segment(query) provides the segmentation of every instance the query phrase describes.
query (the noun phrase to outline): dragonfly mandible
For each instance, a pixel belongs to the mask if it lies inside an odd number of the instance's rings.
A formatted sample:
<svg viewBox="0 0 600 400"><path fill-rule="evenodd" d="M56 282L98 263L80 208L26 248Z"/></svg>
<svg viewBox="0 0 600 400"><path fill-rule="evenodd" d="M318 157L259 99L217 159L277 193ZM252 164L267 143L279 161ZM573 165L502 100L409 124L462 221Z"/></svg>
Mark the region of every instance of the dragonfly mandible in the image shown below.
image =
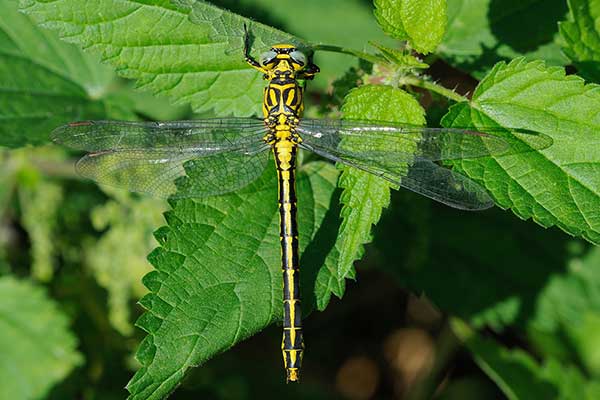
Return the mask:
<svg viewBox="0 0 600 400"><path fill-rule="evenodd" d="M248 64L263 74L268 83L264 91L263 118L222 118L165 122L87 121L71 123L53 131L53 140L72 148L89 152L75 165L79 173L98 182L166 198L189 198L219 195L239 189L261 176L272 153L278 173L281 256L283 280L283 330L282 351L287 382L298 382L304 346L300 305L298 232L295 175L298 149L311 151L323 157L376 175L388 181L455 208L473 210L489 208L494 204L484 188L466 177L439 165L439 161L465 159L512 153L513 146L508 138L470 130L447 128L431 128L375 121L302 119L304 86L298 82L312 79L320 70L295 46L287 44L275 45L257 60L251 56L247 31L243 53ZM522 130L519 134L528 136L528 149L543 149L553 142L546 136Z"/></svg>

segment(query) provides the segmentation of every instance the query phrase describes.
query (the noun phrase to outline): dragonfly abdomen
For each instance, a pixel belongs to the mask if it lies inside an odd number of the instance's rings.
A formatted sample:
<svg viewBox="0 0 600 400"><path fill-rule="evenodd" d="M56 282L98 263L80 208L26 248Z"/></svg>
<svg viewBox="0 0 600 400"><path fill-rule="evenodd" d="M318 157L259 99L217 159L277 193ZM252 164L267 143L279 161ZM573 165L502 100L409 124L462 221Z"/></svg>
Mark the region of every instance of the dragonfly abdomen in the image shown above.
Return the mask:
<svg viewBox="0 0 600 400"><path fill-rule="evenodd" d="M298 381L304 347L302 329L299 272L299 251L297 217L297 202L295 182L296 153L297 149L293 143L287 140L282 140L275 144L273 148L278 175L278 199L280 222L281 257L283 280L283 329L282 350L288 383Z"/></svg>

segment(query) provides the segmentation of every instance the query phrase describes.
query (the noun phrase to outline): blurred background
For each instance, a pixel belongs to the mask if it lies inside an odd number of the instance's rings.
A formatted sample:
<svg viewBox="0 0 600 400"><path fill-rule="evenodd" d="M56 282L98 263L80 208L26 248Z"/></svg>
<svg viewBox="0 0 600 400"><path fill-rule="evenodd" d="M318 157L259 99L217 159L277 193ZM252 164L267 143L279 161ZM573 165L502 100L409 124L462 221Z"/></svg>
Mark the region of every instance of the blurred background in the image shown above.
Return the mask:
<svg viewBox="0 0 600 400"><path fill-rule="evenodd" d="M273 326L192 371L171 399L408 399L599 398L600 350L600 250L581 240L575 239L555 228L547 229L498 209L473 214L449 209L406 191L393 192L392 203L374 230L374 238L357 266L357 281L349 282L344 299L333 299L327 310L308 316L304 335L308 346L301 385L285 385L279 350L281 326ZM133 356L144 334L133 325L143 310L135 302L147 292L140 279L152 269L145 257L158 245L152 233L164 224L162 213L169 208L166 202L97 186L76 176L73 166L78 155L48 143L47 134L56 126L69 121L70 114L55 113L56 101L36 105L34 119L45 113L54 117L34 125L36 141L24 147L20 141L23 125L0 119L5 148L0 148L0 349L0 373L15 385L0 385L0 399L125 399L124 387L139 366ZM18 46L29 31L77 61L67 68L80 68L79 83L89 97L86 114L128 119L161 120L207 117L133 89L133 83L117 77L112 70L77 48L59 41L53 33L36 28L27 17L16 12L16 2L2 0L0 18L0 61L20 50L43 58L45 50ZM219 0L211 2L309 40L365 50L369 40L395 45L377 26L370 1ZM511 38L470 51L452 52L455 38L450 31L438 55L428 57L432 79L463 94L472 93L480 76L495 62L521 54L544 55L549 63L564 64L567 60L553 48L556 25L567 13L566 1L548 1L542 14L533 7L521 7L512 22L536 16L548 32L527 47L511 45ZM316 54L323 72L308 91L307 114L314 116L337 116L344 93L359 82L361 73L371 68L346 55ZM450 105L447 101L422 91L415 92L434 127ZM29 75L22 106L43 84L41 76ZM0 90L0 106L7 111L19 106L10 91ZM0 72L4 81L19 79L15 63ZM463 2L449 1L449 18L459 18ZM44 337L56 338L54 347L31 350ZM472 6L498 11L497 1L473 2ZM500 39L507 28L497 23L492 29Z"/></svg>

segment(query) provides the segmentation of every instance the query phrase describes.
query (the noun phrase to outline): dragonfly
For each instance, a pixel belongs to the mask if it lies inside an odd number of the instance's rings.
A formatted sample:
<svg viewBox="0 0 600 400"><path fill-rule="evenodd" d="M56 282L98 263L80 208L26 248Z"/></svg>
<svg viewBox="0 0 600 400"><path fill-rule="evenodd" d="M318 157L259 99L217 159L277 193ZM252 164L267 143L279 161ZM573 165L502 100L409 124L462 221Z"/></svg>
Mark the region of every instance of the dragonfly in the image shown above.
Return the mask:
<svg viewBox="0 0 600 400"><path fill-rule="evenodd" d="M296 167L299 149L312 152L326 159L370 173L396 185L410 190L452 207L465 210L479 210L491 207L494 203L484 188L469 178L441 165L443 161L470 159L546 148L553 143L548 137L534 132L513 130L514 137L494 135L494 128L481 132L467 129L447 128L433 128L377 121L317 119L303 118L305 82L313 79L320 70L300 49L291 44L275 44L257 60L251 54L248 30L244 39L244 57L249 66L260 72L267 82L262 103L263 118L218 118L163 122L89 121L76 122L57 128L52 135L54 141L88 153L76 163L76 169L81 175L97 182L166 198L198 198L219 195L240 189L260 177L272 158L277 171L280 230L281 264L283 280L283 336L281 348L287 383L299 381L302 358L305 347L303 339L299 275L299 244L297 214ZM522 150L521 139L527 142L526 150Z"/></svg>

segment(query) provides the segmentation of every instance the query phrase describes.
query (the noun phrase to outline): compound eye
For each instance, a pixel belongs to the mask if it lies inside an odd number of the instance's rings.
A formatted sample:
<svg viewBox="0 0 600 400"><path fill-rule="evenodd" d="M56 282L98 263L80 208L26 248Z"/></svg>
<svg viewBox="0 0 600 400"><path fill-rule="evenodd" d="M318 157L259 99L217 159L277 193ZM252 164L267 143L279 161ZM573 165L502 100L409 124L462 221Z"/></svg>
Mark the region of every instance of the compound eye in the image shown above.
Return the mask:
<svg viewBox="0 0 600 400"><path fill-rule="evenodd" d="M278 54L274 51L269 51L262 54L261 53L260 59L260 63L264 66L265 66L271 62L273 61L273 60L277 55Z"/></svg>
<svg viewBox="0 0 600 400"><path fill-rule="evenodd" d="M291 57L293 61L295 61L299 64L303 66L306 65L307 60L305 54L299 51L295 50L290 53L290 57Z"/></svg>

